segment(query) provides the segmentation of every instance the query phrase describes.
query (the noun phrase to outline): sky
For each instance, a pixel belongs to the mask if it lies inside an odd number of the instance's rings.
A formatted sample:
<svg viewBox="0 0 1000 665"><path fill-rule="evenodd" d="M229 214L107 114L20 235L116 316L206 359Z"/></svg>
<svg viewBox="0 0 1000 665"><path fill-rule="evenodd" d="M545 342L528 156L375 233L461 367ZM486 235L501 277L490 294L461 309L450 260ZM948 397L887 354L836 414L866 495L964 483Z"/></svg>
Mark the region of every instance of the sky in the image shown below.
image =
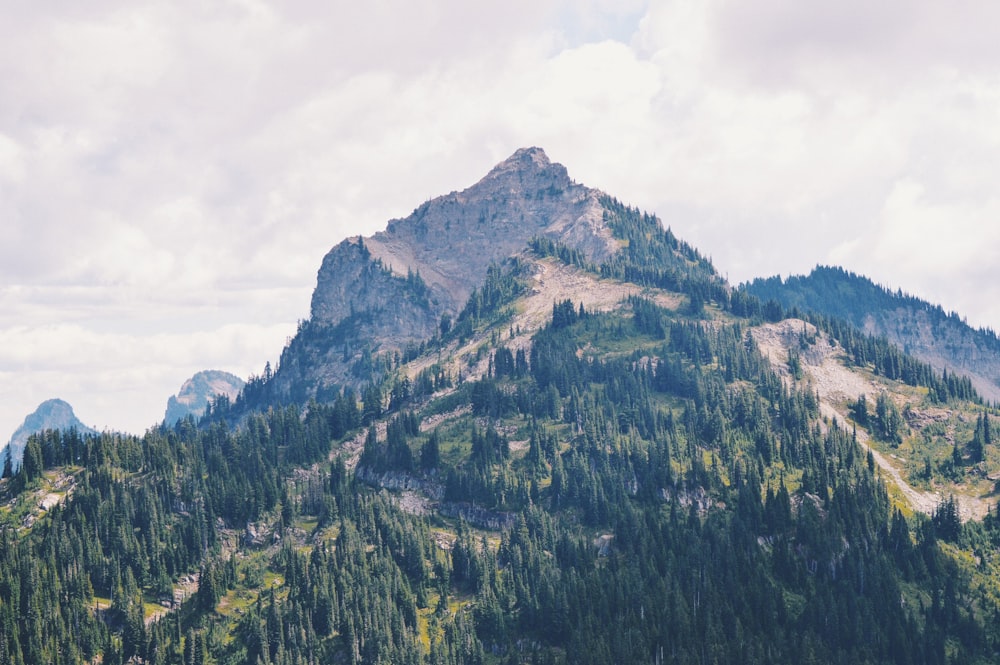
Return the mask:
<svg viewBox="0 0 1000 665"><path fill-rule="evenodd" d="M804 274L818 264L837 264L957 312L973 325L1000 328L1000 39L994 39L1000 4L977 1L896 0L807 3L796 0L515 0L479 3L456 0L345 2L338 0L113 0L32 2L8 0L0 30L0 443L45 399L65 398L88 426L140 433L162 420L168 397L199 369L224 369L245 378L274 362L308 309L322 255L346 236L374 233L430 198L469 186L519 147L540 146L576 180L658 215L678 236L699 248L734 285L757 276Z"/></svg>

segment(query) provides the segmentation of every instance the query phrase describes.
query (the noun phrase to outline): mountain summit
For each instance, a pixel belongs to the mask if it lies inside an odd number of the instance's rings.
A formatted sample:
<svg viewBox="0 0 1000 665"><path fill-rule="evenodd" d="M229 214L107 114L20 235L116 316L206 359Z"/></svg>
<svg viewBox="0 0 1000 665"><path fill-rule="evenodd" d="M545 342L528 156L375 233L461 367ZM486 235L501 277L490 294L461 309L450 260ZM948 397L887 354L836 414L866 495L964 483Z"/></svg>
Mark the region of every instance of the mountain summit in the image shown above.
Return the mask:
<svg viewBox="0 0 1000 665"><path fill-rule="evenodd" d="M606 263L629 243L614 234L609 222L619 204L602 192L574 182L563 165L552 162L541 148L533 147L518 150L471 187L426 201L405 218L388 221L387 229L368 238L352 237L338 244L323 258L311 304L311 315L283 355L277 379L278 393L299 402L328 388L359 382L361 372L351 373L351 367L373 351L399 350L432 337L439 329L443 318L455 317L474 289L483 283L490 266L527 251L530 240L540 238L573 251L580 260L597 266ZM658 220L650 218L661 231Z"/></svg>
<svg viewBox="0 0 1000 665"><path fill-rule="evenodd" d="M562 165L551 162L541 148L527 148L518 151L495 167L480 181L464 191L436 198L420 206L407 219L390 221L386 230L365 241L370 252L396 275L404 277L410 272L419 273L444 311L456 310L485 276L489 264L520 252L533 236L543 236L579 249L590 260L599 263L619 249L602 218L601 192L574 183ZM323 316L327 299L320 270L321 280L313 299L313 316Z"/></svg>
<svg viewBox="0 0 1000 665"><path fill-rule="evenodd" d="M455 192L424 203L405 219L390 220L386 230L368 238L349 238L330 251L323 261L311 307L312 320L337 324L353 311L361 311L393 301L390 293L372 293L371 287L356 292L355 286L380 286L394 278L400 283L409 275L418 276L427 290L434 316L422 332L430 332L442 312L456 313L474 287L482 281L490 264L522 251L531 237L542 236L563 242L583 251L591 261L601 261L618 249L602 219L601 192L572 182L564 166L552 163L540 148L525 148L492 169L481 181L461 192ZM362 266L377 266L385 274L370 285L343 278L348 272L359 273Z"/></svg>
<svg viewBox="0 0 1000 665"><path fill-rule="evenodd" d="M173 425L178 421L190 415L197 418L204 414L211 400L218 396L223 395L229 398L235 398L246 383L242 379L230 373L218 370L207 370L199 372L183 383L178 394L169 398L165 415L165 421L167 425Z"/></svg>

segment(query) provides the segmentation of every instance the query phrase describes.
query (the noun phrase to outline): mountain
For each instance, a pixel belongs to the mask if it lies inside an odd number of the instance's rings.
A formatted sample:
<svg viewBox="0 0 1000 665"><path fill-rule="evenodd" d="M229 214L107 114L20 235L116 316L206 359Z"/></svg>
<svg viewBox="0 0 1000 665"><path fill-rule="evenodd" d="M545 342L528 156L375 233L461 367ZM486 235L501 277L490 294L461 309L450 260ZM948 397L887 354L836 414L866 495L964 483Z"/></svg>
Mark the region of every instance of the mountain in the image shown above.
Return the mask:
<svg viewBox="0 0 1000 665"><path fill-rule="evenodd" d="M235 400L219 400L196 426L188 419L134 436L106 432L90 438L54 433L32 440L19 473L0 482L0 662L40 662L393 663L448 665L656 663L892 663L902 665L995 662L1000 646L1000 519L996 518L1000 411L984 403L967 377L944 373L838 318L806 317L728 286L706 259L651 215L573 182L537 148L519 151L466 191L431 200L375 236L334 246L320 270L311 314L283 352L278 369L250 379Z"/></svg>
<svg viewBox="0 0 1000 665"><path fill-rule="evenodd" d="M986 329L973 329L956 313L945 313L942 308L897 290L893 291L866 278L838 267L817 266L808 276L758 278L741 287L763 301L773 300L790 310L794 308L847 321L866 333L884 337L902 349L937 369L967 375L982 396L993 401L1000 401L1000 341L994 331Z"/></svg>
<svg viewBox="0 0 1000 665"><path fill-rule="evenodd" d="M222 395L231 399L235 399L246 383L240 378L227 372L216 370L207 370L199 372L184 382L178 394L170 397L168 401L164 420L167 425L171 425L188 416L192 416L197 419L203 415L212 398Z"/></svg>
<svg viewBox="0 0 1000 665"><path fill-rule="evenodd" d="M600 191L573 182L563 165L551 162L541 148L520 149L469 188L427 201L405 219L390 220L386 230L368 238L355 237L344 240L326 255L319 270L309 317L284 353L273 385L278 394L299 402L346 385L360 385L370 380L372 355L405 349L431 338L457 316L472 292L483 284L490 267L527 252L530 241L541 241L554 251L571 252L578 264L606 265L613 273L624 277L626 268L656 260L656 275L644 275L643 280L690 279L695 274L720 289L722 281L708 262L668 232L659 245L648 240L662 233L658 220L631 210ZM661 251L650 253L650 245Z"/></svg>
<svg viewBox="0 0 1000 665"><path fill-rule="evenodd" d="M28 438L33 434L50 429L66 430L75 429L81 434L91 434L97 432L83 424L76 416L70 404L60 399L50 399L40 404L34 412L26 417L23 423L13 434L5 449L6 453L11 455L12 464L16 467L21 463Z"/></svg>
<svg viewBox="0 0 1000 665"><path fill-rule="evenodd" d="M277 383L290 393L294 385L308 384L310 391L354 382L350 366L370 351L404 348L406 344L425 340L438 331L442 315L455 317L472 291L483 281L490 265L522 251L534 235L572 241L592 260L602 260L618 248L602 220L600 193L572 182L563 166L551 163L542 149L520 149L470 188L427 201L404 220L390 220L386 230L368 238L349 238L332 249L323 260L312 299L309 325L294 341L282 361ZM366 342L374 340L374 349Z"/></svg>

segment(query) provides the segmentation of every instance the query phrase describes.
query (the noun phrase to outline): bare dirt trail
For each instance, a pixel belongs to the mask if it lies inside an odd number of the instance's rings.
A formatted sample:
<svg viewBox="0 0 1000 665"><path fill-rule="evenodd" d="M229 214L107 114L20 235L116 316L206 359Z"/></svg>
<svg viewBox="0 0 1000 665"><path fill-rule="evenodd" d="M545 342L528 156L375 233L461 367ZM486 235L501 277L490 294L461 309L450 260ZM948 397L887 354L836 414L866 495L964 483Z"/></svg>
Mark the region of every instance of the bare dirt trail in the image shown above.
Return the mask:
<svg viewBox="0 0 1000 665"><path fill-rule="evenodd" d="M860 446L872 455L876 463L882 471L890 476L914 510L927 514L931 514L941 502L943 498L938 492L925 492L915 489L906 482L891 461L870 445L868 433L863 429L856 429L856 438ZM830 420L842 423L846 422L845 415L834 408L827 402L821 396L820 408L822 414ZM963 516L966 520L969 516Z"/></svg>
<svg viewBox="0 0 1000 665"><path fill-rule="evenodd" d="M792 347L798 350L802 368L806 378L819 395L821 413L833 422L848 423L844 408L848 400L855 400L862 394L873 403L883 389L873 381L845 366L846 353L841 347L811 325L797 319L790 319L774 324L765 324L752 329L752 335L760 350L787 383L793 382L788 363L788 352ZM871 446L868 433L860 427L857 431L857 440L864 449L871 452L875 461L899 488L914 510L930 515L944 498L940 493L920 491L908 484L892 461ZM981 519L988 512L990 504L978 498L958 495L957 499L962 520ZM814 343L803 345L801 341L803 333L814 339Z"/></svg>

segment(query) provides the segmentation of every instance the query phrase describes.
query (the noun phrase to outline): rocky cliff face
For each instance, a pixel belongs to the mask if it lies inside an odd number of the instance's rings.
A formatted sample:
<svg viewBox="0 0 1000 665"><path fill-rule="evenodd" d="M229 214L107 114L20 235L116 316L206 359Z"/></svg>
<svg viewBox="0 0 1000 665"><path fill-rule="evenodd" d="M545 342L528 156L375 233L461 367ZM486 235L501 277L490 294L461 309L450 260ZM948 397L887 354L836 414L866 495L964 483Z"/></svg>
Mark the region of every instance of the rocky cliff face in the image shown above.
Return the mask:
<svg viewBox="0 0 1000 665"><path fill-rule="evenodd" d="M581 250L593 261L603 261L618 248L603 220L600 192L572 182L563 166L551 163L541 148L520 149L472 187L426 202L405 219L389 221L387 229L369 238L352 238L341 243L325 257L312 300L312 321L336 324L354 313L381 309L393 302L402 284L394 284L391 277L404 282L407 275L418 275L427 288L431 307L437 313L458 311L474 287L482 281L490 264L520 252L532 237L545 236Z"/></svg>
<svg viewBox="0 0 1000 665"><path fill-rule="evenodd" d="M882 335L902 349L937 369L968 376L979 393L985 398L993 401L1000 400L1000 342L987 332L973 329L957 317L941 315L934 309L915 309L901 306L894 309L874 312L865 317L861 325L862 329L869 334Z"/></svg>
<svg viewBox="0 0 1000 665"><path fill-rule="evenodd" d="M369 238L352 237L335 246L322 261L311 305L311 317L284 353L276 380L279 392L299 400L316 394L316 388L353 383L349 368L364 351L398 349L433 336L443 314L457 314L471 293L483 280L490 265L522 252L533 237L545 237L581 251L589 260L600 264L619 249L604 219L601 192L573 182L563 165L552 163L540 148L525 148L498 165L474 186L426 202L405 219L390 220L386 229ZM302 385L311 386L306 394L293 394Z"/></svg>
<svg viewBox="0 0 1000 665"><path fill-rule="evenodd" d="M210 400L215 396L224 395L234 400L246 382L236 376L227 372L216 370L207 370L195 374L183 384L178 394L169 398L165 415L165 421L167 425L172 425L189 415L197 418L204 414Z"/></svg>
<svg viewBox="0 0 1000 665"><path fill-rule="evenodd" d="M52 399L44 402L31 414L25 418L24 422L14 433L4 451L0 456L0 467L2 467L7 454L11 455L13 465L16 469L23 459L24 449L29 437L33 434L50 429L67 430L75 427L81 434L97 433L93 429L86 426L77 418L70 404L60 399Z"/></svg>
<svg viewBox="0 0 1000 665"><path fill-rule="evenodd" d="M551 163L540 148L521 149L496 167L478 183L463 192L450 194L423 204L408 219L391 221L386 231L375 235L368 243L370 251L398 274L405 275L409 271L419 272L442 304L454 309L460 308L473 288L481 282L490 263L519 252L533 236L545 236L581 250L593 261L601 262L618 248L603 221L598 191L573 183L563 165Z"/></svg>

